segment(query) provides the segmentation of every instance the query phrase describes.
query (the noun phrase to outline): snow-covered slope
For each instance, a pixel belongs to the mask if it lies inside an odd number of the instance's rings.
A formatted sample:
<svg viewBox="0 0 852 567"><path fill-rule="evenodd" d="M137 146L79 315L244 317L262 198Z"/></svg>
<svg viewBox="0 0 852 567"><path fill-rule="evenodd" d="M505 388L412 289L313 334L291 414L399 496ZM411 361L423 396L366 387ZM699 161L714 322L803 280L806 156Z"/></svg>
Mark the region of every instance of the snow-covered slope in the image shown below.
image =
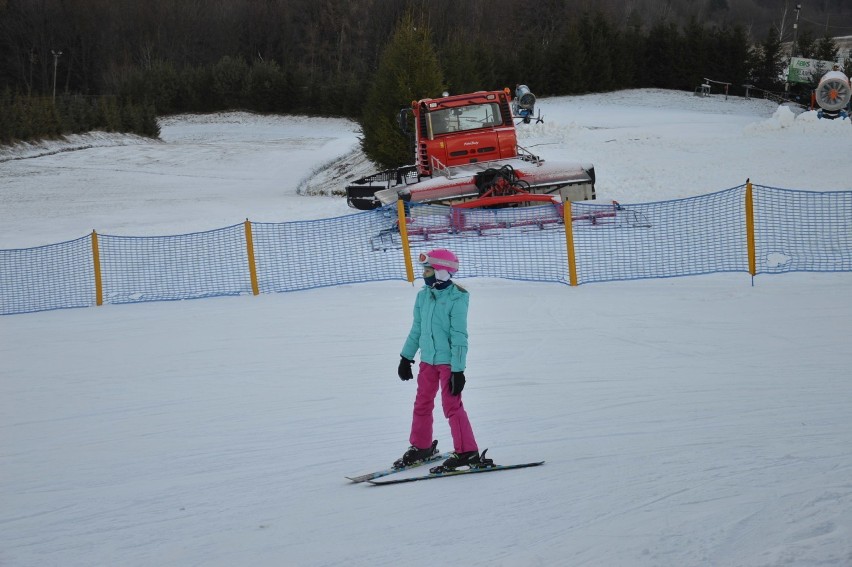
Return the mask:
<svg viewBox="0 0 852 567"><path fill-rule="evenodd" d="M71 140L0 150L0 248L28 247L77 238L95 229L106 234L153 235L185 233L227 226L245 220L268 222L311 219L352 213L340 196L347 182L374 171L374 166L358 151L359 126L347 120L233 113L174 117L161 121L161 142L123 135L92 134ZM852 171L842 151L852 140L850 121L817 120L815 111L796 115L765 100L718 96L698 97L686 93L651 89L541 100L538 104L546 123L521 126L520 143L545 158L595 164L598 200L626 203L665 200L709 193L742 184L748 177L761 185L812 190L843 190L852 187ZM327 195L306 199L303 194Z"/></svg>
<svg viewBox="0 0 852 567"><path fill-rule="evenodd" d="M852 318L850 274L789 274L775 277L728 274L690 278L567 286L482 279L464 280L471 293L471 342L464 399L480 444L497 462L548 460L535 469L380 488L350 485L343 477L386 466L406 449L415 384L398 381L395 370L417 288L400 281L346 286L294 293L56 311L0 318L0 565L18 567L115 565L294 566L464 565L650 567L851 565L852 557L852 433L849 416ZM350 213L341 197L301 197L295 188L321 165L355 153L358 127L347 121L236 114L176 118L163 121L162 141L134 140L74 151L8 149L0 168L0 248L39 245L77 237L90 231L132 235L181 233L252 220L281 221ZM649 201L707 193L752 179L760 184L818 190L852 189L843 151L852 133L848 122L827 123L761 102L649 90L540 101L546 124L526 128L521 139L547 157L588 161L597 165L599 199ZM435 435L443 449L451 449L448 429L437 407Z"/></svg>

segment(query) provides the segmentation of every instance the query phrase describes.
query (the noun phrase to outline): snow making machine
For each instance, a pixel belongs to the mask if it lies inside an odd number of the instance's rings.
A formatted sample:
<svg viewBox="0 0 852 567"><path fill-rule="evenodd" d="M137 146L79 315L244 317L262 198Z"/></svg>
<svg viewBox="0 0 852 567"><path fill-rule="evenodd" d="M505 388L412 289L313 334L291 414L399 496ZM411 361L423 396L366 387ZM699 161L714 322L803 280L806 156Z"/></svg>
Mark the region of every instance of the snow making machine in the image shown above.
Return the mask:
<svg viewBox="0 0 852 567"><path fill-rule="evenodd" d="M819 118L834 119L839 118L844 119L849 116L850 104L850 98L852 98L852 87L849 77L839 70L839 65L835 64L832 70L825 73L819 82L814 92L815 101L820 108L818 112Z"/></svg>

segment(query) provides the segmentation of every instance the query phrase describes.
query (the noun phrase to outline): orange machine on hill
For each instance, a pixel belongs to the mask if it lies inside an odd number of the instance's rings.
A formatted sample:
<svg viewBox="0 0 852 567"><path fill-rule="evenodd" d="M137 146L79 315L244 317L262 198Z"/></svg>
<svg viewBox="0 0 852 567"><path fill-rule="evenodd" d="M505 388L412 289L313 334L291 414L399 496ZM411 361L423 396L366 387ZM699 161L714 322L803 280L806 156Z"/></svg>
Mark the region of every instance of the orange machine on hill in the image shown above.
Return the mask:
<svg viewBox="0 0 852 567"><path fill-rule="evenodd" d="M542 200L530 195L550 195L555 202L595 199L595 172L592 164L583 164L545 161L518 145L515 119L530 122L536 98L524 84L516 89L516 98L512 101L509 89L473 93L420 100L400 112L400 127L413 136L415 164L377 173L355 181L346 188L348 204L362 211L396 203L399 198L407 202L449 204L466 202L467 206L510 206Z"/></svg>

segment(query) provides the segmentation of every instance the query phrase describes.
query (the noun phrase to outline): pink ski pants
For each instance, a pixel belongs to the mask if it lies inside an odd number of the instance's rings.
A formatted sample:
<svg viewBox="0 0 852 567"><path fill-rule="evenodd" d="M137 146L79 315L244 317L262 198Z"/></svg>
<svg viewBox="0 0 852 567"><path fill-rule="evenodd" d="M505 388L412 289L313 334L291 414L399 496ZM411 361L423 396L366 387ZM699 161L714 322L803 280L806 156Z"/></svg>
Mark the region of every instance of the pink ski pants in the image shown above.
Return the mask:
<svg viewBox="0 0 852 567"><path fill-rule="evenodd" d="M453 396L450 391L451 366L447 365L432 365L421 361L417 381L417 392L414 405L410 444L419 448L425 448L430 447L433 439L433 412L436 395L440 386L442 403L444 416L448 419L454 446L454 451L458 453L478 450L471 425L461 399L461 395Z"/></svg>

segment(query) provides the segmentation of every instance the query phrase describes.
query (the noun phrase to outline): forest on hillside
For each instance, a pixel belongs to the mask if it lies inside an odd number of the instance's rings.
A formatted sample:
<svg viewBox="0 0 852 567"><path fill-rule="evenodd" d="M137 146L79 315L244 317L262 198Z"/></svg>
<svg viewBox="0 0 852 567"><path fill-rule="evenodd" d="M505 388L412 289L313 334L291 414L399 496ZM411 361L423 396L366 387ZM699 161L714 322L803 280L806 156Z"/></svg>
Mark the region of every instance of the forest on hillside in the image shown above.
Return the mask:
<svg viewBox="0 0 852 567"><path fill-rule="evenodd" d="M103 109L112 104L112 116L127 116L119 123L151 124L151 115L242 108L260 112L289 112L360 117L383 51L403 15L413 13L416 25L424 27L439 62L444 87L451 92L499 88L527 82L540 96L609 91L624 88L652 87L691 90L706 77L731 83L734 92L747 82L768 90L781 88L778 79L784 53L782 43L797 38L802 54L830 51L829 36L852 35L852 0L827 0L803 5L783 0L540 0L524 3L508 0L145 0L0 0L0 105L45 108L58 102L82 116L103 116Z"/></svg>

